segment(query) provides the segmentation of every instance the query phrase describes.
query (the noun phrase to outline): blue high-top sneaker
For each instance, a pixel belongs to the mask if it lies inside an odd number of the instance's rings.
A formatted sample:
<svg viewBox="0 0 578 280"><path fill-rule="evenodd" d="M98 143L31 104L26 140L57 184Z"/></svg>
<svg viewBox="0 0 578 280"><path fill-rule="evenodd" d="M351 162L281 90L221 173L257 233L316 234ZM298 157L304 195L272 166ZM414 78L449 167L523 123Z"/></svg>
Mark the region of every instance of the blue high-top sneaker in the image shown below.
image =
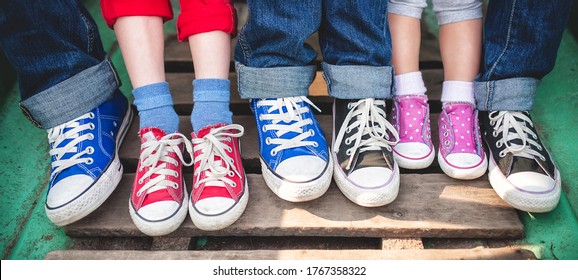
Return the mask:
<svg viewBox="0 0 578 280"><path fill-rule="evenodd" d="M295 202L308 201L319 197L325 193L331 182L333 170L327 144L323 133L310 107L313 103L305 97L292 97L288 98L252 99L250 104L255 115L259 137L260 157L263 176L267 185L276 195L285 200Z"/></svg>
<svg viewBox="0 0 578 280"><path fill-rule="evenodd" d="M111 98L91 111L75 119L47 130L50 147L51 163L51 174L45 207L47 216L55 225L62 226L75 222L91 213L107 199L121 180L123 169L118 156L118 150L132 118L132 111L128 102L121 92L117 90Z"/></svg>

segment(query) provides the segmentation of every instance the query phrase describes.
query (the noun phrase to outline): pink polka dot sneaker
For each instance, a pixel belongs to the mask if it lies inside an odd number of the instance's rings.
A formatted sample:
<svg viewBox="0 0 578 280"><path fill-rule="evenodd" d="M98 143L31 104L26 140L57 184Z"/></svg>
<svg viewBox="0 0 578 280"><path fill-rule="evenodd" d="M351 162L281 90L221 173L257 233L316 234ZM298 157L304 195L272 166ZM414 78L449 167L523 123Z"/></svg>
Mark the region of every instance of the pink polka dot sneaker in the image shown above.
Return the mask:
<svg viewBox="0 0 578 280"><path fill-rule="evenodd" d="M448 103L443 106L438 122L440 145L438 155L438 161L441 168L447 175L453 178L469 180L477 178L483 175L487 169L487 159L482 144L478 121L478 113L473 104L467 103Z"/></svg>
<svg viewBox="0 0 578 280"><path fill-rule="evenodd" d="M399 134L399 142L393 147L394 153L394 158L400 167L408 169L422 169L430 166L434 159L435 153L431 138L431 134L428 99L426 95L411 95L407 96L397 96L393 98L393 107L391 113L391 122Z"/></svg>

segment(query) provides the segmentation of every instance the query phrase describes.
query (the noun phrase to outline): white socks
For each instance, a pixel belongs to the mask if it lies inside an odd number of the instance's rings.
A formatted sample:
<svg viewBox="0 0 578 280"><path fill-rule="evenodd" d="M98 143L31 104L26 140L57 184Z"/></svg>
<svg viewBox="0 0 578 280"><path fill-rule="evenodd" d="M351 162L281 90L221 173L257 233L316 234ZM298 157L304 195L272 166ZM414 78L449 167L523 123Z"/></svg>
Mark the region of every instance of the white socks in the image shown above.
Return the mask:
<svg viewBox="0 0 578 280"><path fill-rule="evenodd" d="M450 102L465 102L475 104L473 86L473 82L457 81L444 81L443 84L441 100L443 104ZM424 95L426 92L426 88L420 71L414 72L401 74L394 77L395 86L394 96L412 95Z"/></svg>
<svg viewBox="0 0 578 280"><path fill-rule="evenodd" d="M465 102L475 104L473 82L457 81L444 81L443 84L441 100L444 105L448 102Z"/></svg>
<svg viewBox="0 0 578 280"><path fill-rule="evenodd" d="M395 96L410 95L424 95L426 91L426 88L424 84L421 72L417 71L418 72L403 73L405 74L395 75L394 80L394 85L395 89L394 94Z"/></svg>

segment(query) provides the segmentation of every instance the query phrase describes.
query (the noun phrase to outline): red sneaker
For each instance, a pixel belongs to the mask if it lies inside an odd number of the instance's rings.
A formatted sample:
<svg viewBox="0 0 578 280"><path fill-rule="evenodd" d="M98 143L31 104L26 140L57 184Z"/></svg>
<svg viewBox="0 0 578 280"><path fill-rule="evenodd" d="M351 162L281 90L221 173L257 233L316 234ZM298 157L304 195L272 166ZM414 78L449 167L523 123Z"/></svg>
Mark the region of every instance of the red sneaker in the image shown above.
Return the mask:
<svg viewBox="0 0 578 280"><path fill-rule="evenodd" d="M202 128L197 135L192 132L192 141L194 153L194 169L192 195L189 204L189 212L194 225L203 230L218 230L233 224L243 213L248 201L248 191L247 180L242 166L239 139L245 131L242 126L235 124L227 125L223 123Z"/></svg>
<svg viewBox="0 0 578 280"><path fill-rule="evenodd" d="M141 152L137 171L129 203L130 215L137 228L147 235L156 236L168 234L177 229L185 219L187 213L185 203L188 196L182 175L182 163L187 166L193 164L184 161L182 153L183 144L190 155L193 147L186 137L179 133L166 134L160 129L152 127L140 129L139 135L141 139Z"/></svg>

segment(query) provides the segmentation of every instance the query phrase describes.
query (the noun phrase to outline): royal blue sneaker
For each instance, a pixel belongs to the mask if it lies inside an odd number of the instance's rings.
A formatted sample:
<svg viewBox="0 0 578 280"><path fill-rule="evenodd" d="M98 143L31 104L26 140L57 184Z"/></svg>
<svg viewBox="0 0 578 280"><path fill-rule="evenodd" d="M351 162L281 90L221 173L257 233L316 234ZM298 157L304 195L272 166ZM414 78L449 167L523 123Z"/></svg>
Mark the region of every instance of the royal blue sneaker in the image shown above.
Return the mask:
<svg viewBox="0 0 578 280"><path fill-rule="evenodd" d="M276 195L285 200L295 202L308 201L319 197L324 194L330 185L333 171L332 162L324 135L309 105L316 108L310 100L305 97L292 97L288 98L252 99L250 104L255 115L259 137L260 157L263 177L267 185Z"/></svg>
<svg viewBox="0 0 578 280"><path fill-rule="evenodd" d="M51 173L45 207L48 218L56 225L61 226L75 222L91 213L107 199L121 180L123 169L118 156L118 150L132 118L132 111L127 100L118 90L110 99L91 111L75 119L47 130L50 147L51 162Z"/></svg>

